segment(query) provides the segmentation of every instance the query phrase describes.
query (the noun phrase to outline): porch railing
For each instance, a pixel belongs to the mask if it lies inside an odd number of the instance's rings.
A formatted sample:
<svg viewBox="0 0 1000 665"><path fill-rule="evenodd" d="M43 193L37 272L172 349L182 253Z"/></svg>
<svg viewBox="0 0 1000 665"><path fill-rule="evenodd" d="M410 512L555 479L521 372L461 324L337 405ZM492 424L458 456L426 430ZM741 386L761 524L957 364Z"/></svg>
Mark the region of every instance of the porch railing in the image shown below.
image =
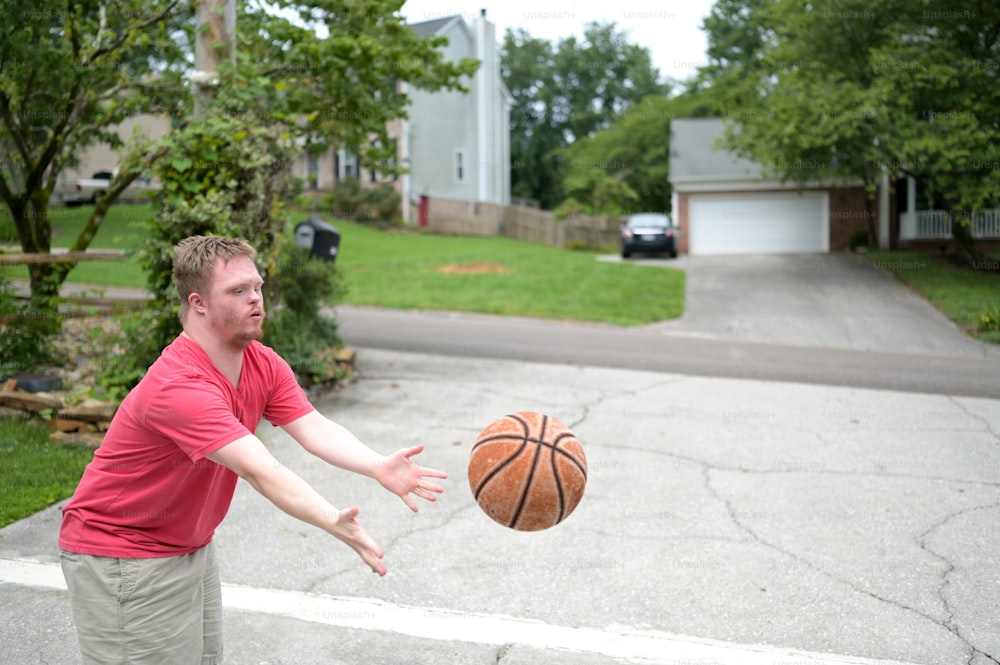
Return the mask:
<svg viewBox="0 0 1000 665"><path fill-rule="evenodd" d="M952 218L948 211L941 210L927 210L903 213L900 217L900 239L950 239L952 235L951 228ZM1000 238L1000 209L987 210L975 212L970 215L968 221L971 225L971 235L975 238Z"/></svg>

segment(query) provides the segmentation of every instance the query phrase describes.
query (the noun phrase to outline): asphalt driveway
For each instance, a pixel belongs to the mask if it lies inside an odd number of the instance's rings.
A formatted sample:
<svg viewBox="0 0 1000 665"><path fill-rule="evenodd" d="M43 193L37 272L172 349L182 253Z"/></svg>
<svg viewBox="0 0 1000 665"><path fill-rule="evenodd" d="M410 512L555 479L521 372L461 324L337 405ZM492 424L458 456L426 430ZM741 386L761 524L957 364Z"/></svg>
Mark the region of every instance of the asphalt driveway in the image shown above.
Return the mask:
<svg viewBox="0 0 1000 665"><path fill-rule="evenodd" d="M876 268L858 256L839 254L804 254L794 255L684 256L677 259L637 259L636 263L684 269L687 274L686 310L681 319L655 324L663 333L800 346L962 357L1000 357L1000 349L967 337L955 324L886 269Z"/></svg>

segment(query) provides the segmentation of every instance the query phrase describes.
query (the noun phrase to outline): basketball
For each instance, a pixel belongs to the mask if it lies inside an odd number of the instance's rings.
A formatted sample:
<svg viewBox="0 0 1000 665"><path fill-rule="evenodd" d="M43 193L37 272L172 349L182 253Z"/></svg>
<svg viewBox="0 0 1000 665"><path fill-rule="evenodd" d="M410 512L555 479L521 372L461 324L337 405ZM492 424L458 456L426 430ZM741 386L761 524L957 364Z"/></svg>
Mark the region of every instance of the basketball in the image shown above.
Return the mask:
<svg viewBox="0 0 1000 665"><path fill-rule="evenodd" d="M583 496L587 478L587 463L581 443L567 426L553 417L533 412L519 412L507 415L492 422L481 432L471 451L468 469L469 482L474 498L485 513L500 525L521 531L538 531L554 526L568 517L577 506Z"/></svg>

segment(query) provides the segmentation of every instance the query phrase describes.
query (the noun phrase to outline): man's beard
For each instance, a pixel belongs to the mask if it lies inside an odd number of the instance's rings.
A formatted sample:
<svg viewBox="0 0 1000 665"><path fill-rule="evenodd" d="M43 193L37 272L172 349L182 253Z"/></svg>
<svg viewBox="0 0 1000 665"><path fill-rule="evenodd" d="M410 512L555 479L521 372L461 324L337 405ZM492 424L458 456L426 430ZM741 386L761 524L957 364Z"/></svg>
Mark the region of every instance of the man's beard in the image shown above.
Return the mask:
<svg viewBox="0 0 1000 665"><path fill-rule="evenodd" d="M228 341L229 346L241 350L245 349L254 341L261 339L263 335L263 325L266 318L266 313L262 311L262 317L259 322L250 322L258 324L252 327L247 326L241 327L239 331L230 337ZM244 323L250 319L243 319Z"/></svg>

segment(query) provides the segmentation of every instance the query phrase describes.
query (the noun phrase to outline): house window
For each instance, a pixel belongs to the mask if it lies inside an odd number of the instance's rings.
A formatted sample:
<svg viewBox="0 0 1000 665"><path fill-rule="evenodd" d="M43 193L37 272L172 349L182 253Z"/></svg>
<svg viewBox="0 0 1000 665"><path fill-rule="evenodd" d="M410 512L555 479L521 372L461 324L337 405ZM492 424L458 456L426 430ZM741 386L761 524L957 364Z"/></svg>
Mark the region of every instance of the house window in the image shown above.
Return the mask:
<svg viewBox="0 0 1000 665"><path fill-rule="evenodd" d="M454 153L454 173L456 182L463 183L466 181L466 174L465 153L465 149L456 149Z"/></svg>
<svg viewBox="0 0 1000 665"><path fill-rule="evenodd" d="M319 174L320 168L318 156L310 153L308 156L307 167L307 179L309 188L314 189L318 188Z"/></svg>
<svg viewBox="0 0 1000 665"><path fill-rule="evenodd" d="M347 178L357 177L360 175L357 167L357 163L355 155L349 151L345 151L344 156L344 177Z"/></svg>

